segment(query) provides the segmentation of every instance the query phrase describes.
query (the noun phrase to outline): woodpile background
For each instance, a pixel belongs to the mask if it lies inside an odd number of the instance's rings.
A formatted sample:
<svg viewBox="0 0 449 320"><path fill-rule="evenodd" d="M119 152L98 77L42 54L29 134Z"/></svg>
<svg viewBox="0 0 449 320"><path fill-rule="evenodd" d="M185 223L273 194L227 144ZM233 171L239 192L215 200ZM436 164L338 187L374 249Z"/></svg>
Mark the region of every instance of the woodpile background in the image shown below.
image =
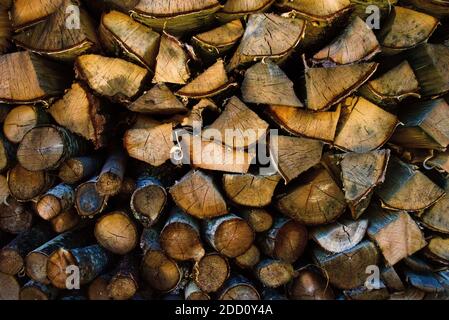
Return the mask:
<svg viewBox="0 0 449 320"><path fill-rule="evenodd" d="M447 299L449 295L449 95L449 0L222 0L0 0L0 119L2 123L0 149L0 299L355 299ZM277 171L269 175L261 174L262 161L250 151L255 144L265 146ZM224 134L228 129L258 133L253 136L235 136L230 144L213 136L216 132ZM80 273L80 289L68 290L74 266ZM241 163L216 157L221 151L246 160ZM175 155L190 159L190 164L171 162ZM193 134L196 123L201 123L203 137ZM272 139L272 129L279 129L278 139Z"/></svg>

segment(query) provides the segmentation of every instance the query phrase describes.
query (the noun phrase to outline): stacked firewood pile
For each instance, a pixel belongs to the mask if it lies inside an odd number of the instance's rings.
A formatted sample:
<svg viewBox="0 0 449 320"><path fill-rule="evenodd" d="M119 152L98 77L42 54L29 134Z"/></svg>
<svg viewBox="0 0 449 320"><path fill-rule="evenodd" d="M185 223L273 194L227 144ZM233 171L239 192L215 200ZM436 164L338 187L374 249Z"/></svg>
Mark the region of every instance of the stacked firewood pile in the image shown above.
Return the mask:
<svg viewBox="0 0 449 320"><path fill-rule="evenodd" d="M449 135L449 19L449 0L331 0L0 0L0 119L2 123L0 151L0 299L404 299L447 299L449 295Z"/></svg>

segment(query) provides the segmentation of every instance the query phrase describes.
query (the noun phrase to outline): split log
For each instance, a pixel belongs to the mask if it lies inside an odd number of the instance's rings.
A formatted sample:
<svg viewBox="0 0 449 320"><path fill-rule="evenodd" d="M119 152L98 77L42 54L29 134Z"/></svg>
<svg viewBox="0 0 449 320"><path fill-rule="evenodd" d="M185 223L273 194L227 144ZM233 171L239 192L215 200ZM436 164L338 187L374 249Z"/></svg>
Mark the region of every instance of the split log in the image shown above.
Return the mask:
<svg viewBox="0 0 449 320"><path fill-rule="evenodd" d="M251 247L255 237L254 232L245 220L233 214L229 214L224 216L204 221L204 232L205 238L212 247L218 252L229 258L234 258L243 254Z"/></svg>
<svg viewBox="0 0 449 320"><path fill-rule="evenodd" d="M434 151L432 155L423 161L423 166L427 169L436 169L438 172L443 173L449 173L449 151L442 152Z"/></svg>
<svg viewBox="0 0 449 320"><path fill-rule="evenodd" d="M61 213L57 216L51 219L50 223L54 232L59 233L63 233L72 229L77 226L80 222L80 216L77 214L76 209L73 208Z"/></svg>
<svg viewBox="0 0 449 320"><path fill-rule="evenodd" d="M359 89L359 92L366 98L376 104L387 107L391 106L395 106L406 98L414 97L415 98L420 98L420 86L412 68L408 62L409 61L404 61L382 75L368 82Z"/></svg>
<svg viewBox="0 0 449 320"><path fill-rule="evenodd" d="M332 289L329 285L324 278L315 272L307 269L303 269L298 271L295 277L289 285L288 288L288 292L290 299L297 300L334 300L334 293Z"/></svg>
<svg viewBox="0 0 449 320"><path fill-rule="evenodd" d="M368 266L377 265L379 260L377 248L372 242L366 240L349 250L336 254L330 254L319 248L316 248L313 253L314 254L314 258L321 268L325 270L331 284L340 289L351 289L356 288L364 284L369 274L365 273Z"/></svg>
<svg viewBox="0 0 449 320"><path fill-rule="evenodd" d="M278 260L269 259L265 259L260 262L255 268L256 276L263 285L272 288L276 288L286 284L291 281L294 276L294 270L292 265L286 262Z"/></svg>
<svg viewBox="0 0 449 320"><path fill-rule="evenodd" d="M102 166L102 161L101 157L97 156L84 156L82 157L77 157L71 158L67 160L59 167L59 171L58 176L62 181L68 184L75 184L85 180L91 177L99 172Z"/></svg>
<svg viewBox="0 0 449 320"><path fill-rule="evenodd" d="M402 280L396 271L394 267L390 266L384 266L381 270L381 279L382 281L390 291L394 291L399 292L403 291L406 289Z"/></svg>
<svg viewBox="0 0 449 320"><path fill-rule="evenodd" d="M27 132L19 145L17 152L17 158L20 164L26 169L32 171L49 170L58 168L65 160L83 153L86 148L85 141L74 135L64 128L52 125L47 125L34 128Z"/></svg>
<svg viewBox="0 0 449 320"><path fill-rule="evenodd" d="M235 19L239 19L246 16L261 12L267 11L270 7L273 4L274 0L227 0L222 9L216 14L217 18L221 21L229 21Z"/></svg>
<svg viewBox="0 0 449 320"><path fill-rule="evenodd" d="M90 180L86 182L81 184L76 188L75 193L75 206L77 211L80 216L85 217L92 217L100 213L104 210L107 205L108 197L100 195L97 191L95 185L96 185L97 177L95 177Z"/></svg>
<svg viewBox="0 0 449 320"><path fill-rule="evenodd" d="M233 174L224 174L222 179L223 181L223 188L228 198L235 204L250 207L263 207L269 205L273 196L275 189L281 178L279 175L269 176L258 176L250 174L237 175Z"/></svg>
<svg viewBox="0 0 449 320"><path fill-rule="evenodd" d="M317 227L311 231L311 236L321 247L329 252L336 253L340 253L351 249L360 243L364 238L368 225L368 219L362 219L357 221L347 220L345 219L329 225Z"/></svg>
<svg viewBox="0 0 449 320"><path fill-rule="evenodd" d="M427 254L435 258L438 262L442 262L444 264L449 265L449 249L448 251L449 238L436 236L430 240L426 249L427 250Z"/></svg>
<svg viewBox="0 0 449 320"><path fill-rule="evenodd" d="M387 262L391 267L404 258L413 254L426 246L426 242L422 233L418 226L413 220L408 213L404 212L392 213L388 213L380 208L372 206L367 213L367 217L370 222L367 232L368 237L377 244Z"/></svg>
<svg viewBox="0 0 449 320"><path fill-rule="evenodd" d="M9 75L5 84L0 90L0 102L5 103L21 104L48 103L48 101L62 93L68 84L65 74L64 68L54 62L46 60L36 55L25 51L2 55L0 58L0 74ZM21 73L16 71L21 69Z"/></svg>
<svg viewBox="0 0 449 320"><path fill-rule="evenodd" d="M136 188L131 197L130 206L135 217L145 228L149 228L158 221L167 202L167 192L160 182L156 179L145 174L139 177L136 182Z"/></svg>
<svg viewBox="0 0 449 320"><path fill-rule="evenodd" d="M101 100L90 92L88 88L83 84L75 82L69 90L67 90L63 98L55 102L48 110L52 117L58 124L83 137L87 140L91 141L96 149L103 147L107 143L106 128L108 121L108 117L105 113Z"/></svg>
<svg viewBox="0 0 449 320"><path fill-rule="evenodd" d="M187 115L175 116L176 120L181 126L186 127L203 127L204 123L210 116L214 116L219 114L220 110L217 106L212 100L208 99L201 99L198 103L194 105Z"/></svg>
<svg viewBox="0 0 449 320"><path fill-rule="evenodd" d="M284 136L276 136L270 138L270 158L275 164L278 172L285 181L286 184L319 163L322 155L323 145L320 141L303 138Z"/></svg>
<svg viewBox="0 0 449 320"><path fill-rule="evenodd" d="M167 2L163 0L141 0L130 12L131 16L136 20L141 22L159 31L165 30L172 33L179 34L189 32L210 24L214 18L214 13L218 11L221 7L220 3L216 0L207 0L199 2L194 0L178 0Z"/></svg>
<svg viewBox="0 0 449 320"><path fill-rule="evenodd" d="M110 253L98 245L91 245L93 246L82 247L68 250L63 248L57 250L49 256L47 266L47 275L53 286L60 289L66 289L69 275L66 271L69 266L74 266L79 268L80 272L80 285L88 284L106 269L112 258Z"/></svg>
<svg viewBox="0 0 449 320"><path fill-rule="evenodd" d="M261 256L260 252L257 246L253 244L248 250L241 255L238 256L234 258L234 261L237 266L243 269L252 269L260 262Z"/></svg>
<svg viewBox="0 0 449 320"><path fill-rule="evenodd" d="M443 45L437 44L426 44L409 51L407 59L412 67L420 85L420 93L425 97L429 97L433 98L442 96L449 92L449 83L448 85L449 75L448 69L449 61L449 48Z"/></svg>
<svg viewBox="0 0 449 320"><path fill-rule="evenodd" d="M373 13L366 8L370 5L376 5L380 10L380 16L382 22L386 19L383 19L391 13L392 6L397 4L398 0L350 0L352 7L353 7L352 16L358 16L366 21L366 19Z"/></svg>
<svg viewBox="0 0 449 320"><path fill-rule="evenodd" d="M227 90L231 87L238 85L231 82L226 73L223 60L219 59L217 62L177 91L175 94L185 99L198 99L212 97L217 95Z"/></svg>
<svg viewBox="0 0 449 320"><path fill-rule="evenodd" d="M164 32L161 37L159 51L156 60L156 67L154 76L152 82L155 83L165 83L184 84L190 79L190 73L188 65L189 56L185 50L183 44L176 38Z"/></svg>
<svg viewBox="0 0 449 320"><path fill-rule="evenodd" d="M148 71L142 67L118 58L111 58L98 55L89 54L78 57L75 61L75 70L78 79L86 81L90 88L98 94L117 102L123 103L127 103L137 96L141 89L145 80L148 76Z"/></svg>
<svg viewBox="0 0 449 320"><path fill-rule="evenodd" d="M340 117L341 107L338 106L335 111L317 112L310 112L299 108L271 105L266 108L267 115L271 118L283 129L291 134L308 138L315 139L330 143L333 142L337 128L338 121Z"/></svg>
<svg viewBox="0 0 449 320"><path fill-rule="evenodd" d="M340 163L341 169L341 177L345 194L345 198L351 210L352 217L355 219L359 218L364 211L365 207L363 205L366 198L370 199L373 191L375 187L383 183L385 179L386 170L390 155L390 150L386 149L387 150L377 150L366 153L346 153Z"/></svg>
<svg viewBox="0 0 449 320"><path fill-rule="evenodd" d="M436 16L449 16L449 8L447 8L447 5L445 0L433 0L429 1L425 0L407 0L406 2L412 3L413 5L422 10Z"/></svg>
<svg viewBox="0 0 449 320"><path fill-rule="evenodd" d="M437 202L440 198L444 196L445 192L415 167L407 164L394 157L390 159L387 170L385 182L376 189L376 193L381 199L385 207L395 210L416 211L420 211L425 209Z"/></svg>
<svg viewBox="0 0 449 320"><path fill-rule="evenodd" d="M51 286L37 282L37 281L30 280L21 288L20 293L20 300L55 300L58 293L57 289Z"/></svg>
<svg viewBox="0 0 449 320"><path fill-rule="evenodd" d="M141 266L141 274L143 279L154 289L164 292L168 292L175 289L184 277L184 269L168 256L165 253L159 243L159 234L157 230L153 229L144 229L141 236L140 246L144 254Z"/></svg>
<svg viewBox="0 0 449 320"><path fill-rule="evenodd" d="M336 1L328 0L320 0L316 1L312 0L280 0L276 5L282 10L288 11L293 10L296 15L305 19L322 24L329 24L337 19L342 16L348 13L351 8L351 4L349 0L340 0Z"/></svg>
<svg viewBox="0 0 449 320"><path fill-rule="evenodd" d="M159 48L160 39L160 35L149 28L133 20L129 15L116 11L113 11L103 14L99 29L99 35L103 45L110 52L122 56L142 65L150 70L154 71L157 53Z"/></svg>
<svg viewBox="0 0 449 320"><path fill-rule="evenodd" d="M13 143L20 143L27 132L35 127L40 125L49 123L49 118L42 108L35 106L22 105L14 108L8 114L5 119L3 123L3 131L6 138Z"/></svg>
<svg viewBox="0 0 449 320"><path fill-rule="evenodd" d="M220 291L218 295L218 300L260 300L260 296L258 292L254 286L249 280L244 277L240 275L235 275L228 279Z"/></svg>
<svg viewBox="0 0 449 320"><path fill-rule="evenodd" d="M239 210L239 215L247 221L250 226L254 231L258 233L268 231L272 227L273 223L273 217L271 213L266 210L262 208L245 208Z"/></svg>
<svg viewBox="0 0 449 320"><path fill-rule="evenodd" d="M62 0L60 6L44 21L33 26L18 34L13 38L16 45L32 52L55 59L66 61L72 61L78 56L88 52L98 51L100 47L95 30L94 23L84 8L80 7L78 1L72 0ZM68 13L72 12L71 7L78 7L77 13L78 13L76 24L70 25L71 21L68 17Z"/></svg>
<svg viewBox="0 0 449 320"><path fill-rule="evenodd" d="M349 96L366 82L377 70L378 64L373 62L339 66L327 68L306 68L305 73L307 97L307 108L314 111L324 111L336 104L342 101Z"/></svg>
<svg viewBox="0 0 449 320"><path fill-rule="evenodd" d="M47 263L51 254L60 248L69 249L80 247L88 244L91 237L88 232L91 230L80 229L78 230L70 231L59 235L49 240L40 246L28 253L25 258L26 274L33 280L45 284L50 284L50 281L47 277Z"/></svg>
<svg viewBox="0 0 449 320"><path fill-rule="evenodd" d="M60 7L64 0L34 0L30 1L24 0L16 0L12 2L11 17L14 29L18 31L25 28L35 24L45 19L54 12Z"/></svg>
<svg viewBox="0 0 449 320"><path fill-rule="evenodd" d="M128 253L136 247L138 243L138 234L137 227L132 219L125 212L119 211L114 211L99 218L96 223L94 233L99 244L106 249L116 254L124 255L124 254Z"/></svg>
<svg viewBox="0 0 449 320"><path fill-rule="evenodd" d="M46 171L30 171L26 169L19 164L18 164L8 172L8 185L11 195L20 201L29 201L37 197L48 190L53 184L54 180L54 176L50 174Z"/></svg>
<svg viewBox="0 0 449 320"><path fill-rule="evenodd" d="M334 143L341 150L363 153L380 148L385 144L392 135L399 123L396 116L384 110L362 97L354 97L346 99L343 103L344 107L343 109Z"/></svg>
<svg viewBox="0 0 449 320"><path fill-rule="evenodd" d="M446 119L449 117L449 105L443 98L434 100L416 103L407 106L406 110L401 110L399 114L399 118L404 125L397 128L390 140L393 143L406 148L413 148L436 149L444 151L449 144L449 131L447 127L449 124Z"/></svg>
<svg viewBox="0 0 449 320"><path fill-rule="evenodd" d="M217 140L232 148L245 148L253 146L266 135L268 128L268 124L249 108L240 100L236 96L232 96L227 102L225 108L216 120L202 132L203 137L206 138L218 136Z"/></svg>
<svg viewBox="0 0 449 320"><path fill-rule="evenodd" d="M211 218L227 214L228 212L227 206L223 197L212 179L212 177L201 171L192 170L173 186L169 190L169 191L175 202L180 208L189 214L200 219Z"/></svg>
<svg viewBox="0 0 449 320"><path fill-rule="evenodd" d="M287 76L280 67L269 60L260 62L251 67L246 70L244 79L241 85L241 91L244 102L259 104L264 104L279 105L295 107L303 107L303 105L296 95L293 87L293 83Z"/></svg>
<svg viewBox="0 0 449 320"><path fill-rule="evenodd" d="M228 262L226 258L217 253L213 252L205 255L198 261L194 264L192 271L192 276L195 283L200 290L206 293L216 292L225 282L228 278L230 273L230 267Z"/></svg>
<svg viewBox="0 0 449 320"><path fill-rule="evenodd" d="M40 198L36 204L36 210L40 217L45 220L49 220L57 216L61 213L68 210L73 206L75 199L75 191L69 184L61 183L52 188L48 191L42 196Z"/></svg>
<svg viewBox="0 0 449 320"><path fill-rule="evenodd" d="M99 194L103 196L113 196L117 194L120 190L123 181L126 168L127 158L126 153L121 148L117 148L112 150L105 162L96 182L95 186Z"/></svg>
<svg viewBox="0 0 449 320"><path fill-rule="evenodd" d="M449 234L449 218L446 213L448 209L449 203L449 194L448 196L449 186L448 181L444 181L445 185L444 187L446 194L437 202L420 216L421 221L425 227L429 229L440 233Z"/></svg>
<svg viewBox="0 0 449 320"><path fill-rule="evenodd" d="M438 26L438 20L434 17L423 13L399 6L395 6L392 13L379 33L379 41L382 46L382 52L385 54L395 54L415 47L426 42Z"/></svg>
<svg viewBox="0 0 449 320"><path fill-rule="evenodd" d="M380 46L374 33L360 17L356 16L350 23L339 37L333 40L333 42L321 50L313 56L313 62L316 63L328 66L337 65L342 65L371 60L376 54L380 52Z"/></svg>
<svg viewBox="0 0 449 320"><path fill-rule="evenodd" d="M12 241L2 248L0 250L0 273L4 273L12 275L18 274L25 266L25 257L29 252L38 247L52 238L52 233L48 225L41 223L32 228L16 236Z"/></svg>
<svg viewBox="0 0 449 320"><path fill-rule="evenodd" d="M19 202L15 199L11 197L5 198L5 202L0 204L0 230L12 234L19 234L26 231L30 229L34 220L33 216L33 212L24 204Z"/></svg>
<svg viewBox="0 0 449 320"><path fill-rule="evenodd" d="M136 293L139 287L138 282L138 265L137 256L131 254L127 254L122 258L113 274L111 279L107 287L108 295L114 300L128 300L132 298Z"/></svg>
<svg viewBox="0 0 449 320"><path fill-rule="evenodd" d="M0 272L0 283L3 283L0 287L0 300L19 300L20 286L20 285L15 276L3 273Z"/></svg>
<svg viewBox="0 0 449 320"><path fill-rule="evenodd" d="M127 106L128 109L135 112L148 114L149 115L157 115L167 116L180 113L184 113L188 110L184 104L176 98L176 97L164 83L158 83L152 88L146 92L134 102Z"/></svg>
<svg viewBox="0 0 449 320"><path fill-rule="evenodd" d="M330 223L336 220L344 212L346 205L343 193L325 168L321 168L312 172L307 179L297 186L293 186L286 194L280 196L277 200L275 205L279 211L297 221L306 225L317 225Z"/></svg>
<svg viewBox="0 0 449 320"><path fill-rule="evenodd" d="M210 300L210 296L199 288L194 281L190 281L187 285L184 291L184 296L185 300Z"/></svg>
<svg viewBox="0 0 449 320"><path fill-rule="evenodd" d="M261 238L261 247L265 254L270 257L291 263L295 262L304 253L308 240L308 231L303 225L293 220L280 216L275 218L273 226Z"/></svg>
<svg viewBox="0 0 449 320"><path fill-rule="evenodd" d="M106 275L102 275L98 277L90 283L90 284L87 291L87 295L89 300L111 300L107 289L111 276L107 274Z"/></svg>
<svg viewBox="0 0 449 320"><path fill-rule="evenodd" d="M178 209L174 209L165 224L160 234L160 242L161 246L167 255L174 259L182 261L192 260L197 261L203 257L205 253L200 237L200 228L198 222L192 217L183 213Z"/></svg>
<svg viewBox="0 0 449 320"><path fill-rule="evenodd" d="M239 46L236 50L227 67L228 71L233 70L241 66L249 63L253 61L258 61L266 58L270 58L276 61L287 58L300 42L304 36L306 28L306 24L304 20L281 16L271 13L261 13L257 14L251 14L248 19L245 31Z"/></svg>
<svg viewBox="0 0 449 320"><path fill-rule="evenodd" d="M220 57L231 51L241 38L245 31L240 20L233 20L225 24L211 30L197 34L192 37L192 44L198 49L198 53L206 60L215 60Z"/></svg>

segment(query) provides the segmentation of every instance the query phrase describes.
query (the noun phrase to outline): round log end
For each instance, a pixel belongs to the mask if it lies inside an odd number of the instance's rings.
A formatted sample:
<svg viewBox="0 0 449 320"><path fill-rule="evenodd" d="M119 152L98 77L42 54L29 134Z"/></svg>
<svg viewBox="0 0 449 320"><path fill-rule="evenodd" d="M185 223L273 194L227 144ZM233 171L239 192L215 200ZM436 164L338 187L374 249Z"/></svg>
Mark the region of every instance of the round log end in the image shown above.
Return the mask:
<svg viewBox="0 0 449 320"><path fill-rule="evenodd" d="M118 276L113 278L109 284L108 287L109 296L114 300L128 300L133 297L137 290L137 285L135 281L127 277Z"/></svg>
<svg viewBox="0 0 449 320"><path fill-rule="evenodd" d="M24 261L23 259L17 251L8 248L4 248L0 250L0 272L5 274L14 275L20 272L24 265Z"/></svg>
<svg viewBox="0 0 449 320"><path fill-rule="evenodd" d="M30 278L34 280L45 284L49 284L49 281L47 277L47 266L48 256L38 252L30 252L25 259L26 265L26 273Z"/></svg>
<svg viewBox="0 0 449 320"><path fill-rule="evenodd" d="M241 255L247 251L251 246L254 240L254 232L245 220L239 219L232 219L222 223L218 228L215 235L214 240L215 246L218 252L228 257L233 258Z"/></svg>
<svg viewBox="0 0 449 320"><path fill-rule="evenodd" d="M49 220L55 217L61 213L61 204L59 199L53 195L48 194L44 196L38 201L38 202L36 206L36 210L40 217L45 220Z"/></svg>
<svg viewBox="0 0 449 320"><path fill-rule="evenodd" d="M1 282L0 291L0 300L19 300L20 285L19 284L17 280L14 276L6 274L0 272L0 284Z"/></svg>
<svg viewBox="0 0 449 320"><path fill-rule="evenodd" d="M167 257L163 252L157 251L150 251L145 254L142 263L141 272L142 276L149 285L153 288L160 291L165 292L169 291L176 287L181 279L181 274L179 269L176 263L172 260Z"/></svg>
<svg viewBox="0 0 449 320"><path fill-rule="evenodd" d="M68 274L66 273L67 267L77 265L77 261L71 253L70 251L60 248L49 256L47 264L47 275L52 284L56 287L60 289L66 289L66 282Z"/></svg>

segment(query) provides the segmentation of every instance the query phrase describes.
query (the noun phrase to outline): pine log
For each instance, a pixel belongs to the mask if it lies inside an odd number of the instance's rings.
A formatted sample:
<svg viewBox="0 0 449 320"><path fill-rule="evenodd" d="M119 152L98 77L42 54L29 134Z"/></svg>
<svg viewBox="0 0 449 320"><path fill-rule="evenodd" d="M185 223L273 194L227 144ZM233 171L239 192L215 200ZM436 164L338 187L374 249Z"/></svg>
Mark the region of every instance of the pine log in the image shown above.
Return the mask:
<svg viewBox="0 0 449 320"><path fill-rule="evenodd" d="M227 280L218 294L218 300L260 300L260 295L254 286L249 280L244 277L240 275L235 275Z"/></svg>
<svg viewBox="0 0 449 320"><path fill-rule="evenodd" d="M89 234L90 230L82 229L77 229L79 230L70 231L63 233L51 239L28 253L25 259L26 269L26 274L33 280L45 284L50 284L50 281L47 277L47 262L51 254L60 248L69 249L76 248L82 246L87 245L91 237Z"/></svg>
<svg viewBox="0 0 449 320"><path fill-rule="evenodd" d="M263 207L269 205L273 196L274 191L281 178L279 175L269 176L258 176L250 174L239 175L231 174L224 174L222 179L223 181L223 188L228 198L235 204L250 207Z"/></svg>
<svg viewBox="0 0 449 320"><path fill-rule="evenodd" d="M55 62L49 61L27 51L22 51L0 56L0 74L9 75L8 79L0 90L0 102L18 104L32 104L40 102L45 103L62 93L68 84L65 71L63 67Z"/></svg>
<svg viewBox="0 0 449 320"><path fill-rule="evenodd" d="M377 265L379 258L377 249L373 242L366 240L349 250L336 254L331 254L319 248L315 248L313 252L314 258L320 267L324 269L331 284L340 289L351 289L356 288L364 284L369 274L365 273L368 266Z"/></svg>
<svg viewBox="0 0 449 320"><path fill-rule="evenodd" d="M94 233L99 244L106 249L116 254L124 255L124 254L128 253L136 247L138 243L138 235L137 226L127 213L120 211L115 211L104 215L99 218L96 223Z"/></svg>
<svg viewBox="0 0 449 320"><path fill-rule="evenodd" d="M275 218L273 226L261 238L261 248L266 255L270 257L291 263L295 262L303 254L308 242L308 231L303 225L293 220L279 216Z"/></svg>
<svg viewBox="0 0 449 320"><path fill-rule="evenodd" d="M75 61L75 70L78 79L86 81L90 88L98 94L117 102L123 103L127 103L137 96L141 89L148 75L148 71L142 67L118 58L111 58L98 55L89 54L78 57Z"/></svg>
<svg viewBox="0 0 449 320"><path fill-rule="evenodd" d="M195 283L200 290L206 293L216 292L225 282L229 276L230 272L230 267L228 262L226 258L215 252L212 252L205 255L198 261L194 264L192 271L192 276Z"/></svg>
<svg viewBox="0 0 449 320"><path fill-rule="evenodd" d="M266 259L259 262L255 269L256 276L263 285L272 288L276 288L286 284L291 281L295 273L292 265L289 263L283 261L271 259Z"/></svg>
<svg viewBox="0 0 449 320"><path fill-rule="evenodd" d="M68 210L63 212L62 212L57 216L51 219L50 223L54 232L59 233L63 233L72 229L77 226L80 222L80 217L77 213L75 208L72 208Z"/></svg>
<svg viewBox="0 0 449 320"><path fill-rule="evenodd" d="M8 114L5 119L3 123L3 132L6 138L13 143L20 143L27 132L35 127L40 125L49 123L49 118L42 108L35 106L22 105L14 108Z"/></svg>
<svg viewBox="0 0 449 320"><path fill-rule="evenodd" d="M245 219L253 230L258 233L268 231L272 227L273 223L273 217L271 213L266 210L262 208L242 208L239 212L240 216Z"/></svg>
<svg viewBox="0 0 449 320"><path fill-rule="evenodd" d="M46 171L30 171L26 169L19 164L18 164L8 172L8 184L11 195L20 201L29 201L37 197L48 190L52 186L54 181L54 177Z"/></svg>
<svg viewBox="0 0 449 320"><path fill-rule="evenodd" d="M343 220L336 222L332 224L315 228L311 232L311 236L321 247L329 252L336 253L340 253L344 251L349 250L359 244L364 238L368 225L368 220L366 219L355 221L343 219Z"/></svg>
<svg viewBox="0 0 449 320"><path fill-rule="evenodd" d="M132 298L137 291L139 286L138 283L139 280L138 275L138 265L137 256L130 254L126 254L121 260L113 273L112 278L109 283L107 287L108 295L114 300L128 300Z"/></svg>
<svg viewBox="0 0 449 320"><path fill-rule="evenodd" d="M56 122L60 125L92 142L96 149L103 147L107 143L106 129L108 122L108 117L105 113L105 109L101 100L90 92L90 90L82 83L75 82L69 90L67 90L63 98L51 105L48 111Z"/></svg>
<svg viewBox="0 0 449 320"><path fill-rule="evenodd" d="M377 149L383 146L393 134L399 122L396 116L384 110L362 97L353 97L345 100L342 104L342 113L334 142L335 146L343 150L348 151L363 153Z"/></svg>
<svg viewBox="0 0 449 320"><path fill-rule="evenodd" d="M141 274L143 279L154 289L164 292L169 292L176 288L180 282L184 277L184 269L180 266L164 252L159 242L159 232L154 229L144 229L141 236L140 246L144 254L141 266Z"/></svg>
<svg viewBox="0 0 449 320"><path fill-rule="evenodd" d="M20 293L20 300L55 300L58 293L57 289L51 286L37 282L37 281L30 280L21 288Z"/></svg>
<svg viewBox="0 0 449 320"><path fill-rule="evenodd" d="M426 249L428 255L433 257L436 260L446 265L449 265L449 251L448 246L449 242L449 238L445 237L435 236L430 240Z"/></svg>
<svg viewBox="0 0 449 320"><path fill-rule="evenodd" d="M156 179L143 173L136 181L136 188L131 197L130 206L135 218L147 229L157 222L165 207L167 202L167 192L160 182Z"/></svg>
<svg viewBox="0 0 449 320"><path fill-rule="evenodd" d="M20 286L20 285L15 276L3 273L0 272L0 283L2 284L0 287L0 300L19 300Z"/></svg>
<svg viewBox="0 0 449 320"><path fill-rule="evenodd" d="M278 172L287 183L296 178L300 175L319 163L322 155L323 145L320 141L304 138L285 136L275 136L270 139L270 158L275 164Z"/></svg>
<svg viewBox="0 0 449 320"><path fill-rule="evenodd" d="M75 206L77 211L80 216L85 217L92 217L100 213L104 210L107 205L108 197L100 195L97 191L95 186L97 181L98 177L95 177L90 180L86 182L81 184L76 188L75 193Z"/></svg>
<svg viewBox="0 0 449 320"><path fill-rule="evenodd" d="M161 246L168 256L179 261L185 261L192 260L197 261L203 257L205 253L200 237L200 228L198 222L190 216L183 213L178 209L174 209L167 220L160 234L160 240Z"/></svg>
<svg viewBox="0 0 449 320"><path fill-rule="evenodd" d="M251 14L248 19L245 31L239 45L229 63L227 67L229 71L237 68L250 62L262 60L266 58L270 58L276 61L287 58L303 38L306 28L306 24L304 20L281 16L271 13L259 13L257 14Z"/></svg>
<svg viewBox="0 0 449 320"><path fill-rule="evenodd" d="M290 299L297 300L334 300L334 293L332 289L329 285L324 278L317 273L313 271L307 269L303 269L298 271L295 277L289 285L288 288L288 292Z"/></svg>
<svg viewBox="0 0 449 320"><path fill-rule="evenodd" d="M247 251L240 255L234 258L234 261L237 266L243 269L252 269L260 262L261 258L261 254L257 246L253 244Z"/></svg>
<svg viewBox="0 0 449 320"><path fill-rule="evenodd" d="M173 186L169 190L170 194L177 205L188 214L201 219L217 217L228 213L227 206L223 197L212 179L212 177L201 171L192 170Z"/></svg>
<svg viewBox="0 0 449 320"><path fill-rule="evenodd" d="M58 168L64 161L83 152L86 148L85 142L62 127L51 125L47 125L34 128L26 133L17 150L17 158L20 164L26 169L32 171L49 170Z"/></svg>
<svg viewBox="0 0 449 320"><path fill-rule="evenodd" d="M344 195L327 170L323 168L319 168L311 173L307 179L297 186L292 186L288 192L277 199L276 206L279 211L297 221L306 225L317 225L330 223L334 221L344 212L346 205Z"/></svg>
<svg viewBox="0 0 449 320"><path fill-rule="evenodd" d="M307 96L307 108L314 111L324 111L336 104L342 101L349 96L366 82L377 70L378 64L374 63L363 63L351 65L346 65L327 68L306 68L305 73Z"/></svg>
<svg viewBox="0 0 449 320"><path fill-rule="evenodd" d="M385 181L381 186L376 189L376 193L381 199L385 207L393 210L420 211L429 207L435 203L444 196L445 192L415 167L405 163L394 157L390 159L387 171Z"/></svg>
<svg viewBox="0 0 449 320"><path fill-rule="evenodd" d="M222 9L216 14L217 18L221 21L229 21L235 19L239 19L246 16L261 12L267 11L274 2L274 0L227 0Z"/></svg>
<svg viewBox="0 0 449 320"><path fill-rule="evenodd" d="M12 275L15 275L22 271L25 265L25 257L29 252L38 247L52 238L52 233L48 225L41 223L32 228L16 236L12 241L2 248L0 250L0 272Z"/></svg>
<svg viewBox="0 0 449 320"><path fill-rule="evenodd" d="M233 214L229 214L224 216L204 221L204 231L205 237L208 242L216 251L225 256L231 258L237 257L247 251L251 246L254 240L254 232L245 220Z"/></svg>
<svg viewBox="0 0 449 320"><path fill-rule="evenodd" d="M32 52L55 59L66 61L72 61L78 56L88 52L98 51L99 45L95 30L94 23L84 8L79 7L79 2L75 0L61 0L60 6L44 21L33 26L14 36L14 41L16 45ZM68 15L71 11L70 6L77 6L79 11L79 24L69 28L70 22Z"/></svg>
<svg viewBox="0 0 449 320"><path fill-rule="evenodd" d="M149 28L133 20L129 15L116 11L110 11L102 15L99 31L99 35L105 48L110 52L132 60L144 66L150 70L154 70L156 62L156 58L159 47L160 39L160 35Z"/></svg>
<svg viewBox="0 0 449 320"><path fill-rule="evenodd" d="M11 197L5 199L5 202L0 204L0 230L12 234L19 234L26 231L30 229L34 221L33 212L24 204L19 202L15 199Z"/></svg>
<svg viewBox="0 0 449 320"><path fill-rule="evenodd" d="M110 253L98 245L93 245L91 246L83 247L67 250L69 249L60 248L51 254L48 259L47 268L47 275L53 286L60 289L64 289L67 288L68 273L66 273L67 267L72 266L78 267L80 271L80 285L88 284L106 269L112 258Z"/></svg>
<svg viewBox="0 0 449 320"><path fill-rule="evenodd" d="M36 205L36 210L40 217L45 220L49 220L55 217L61 213L68 210L73 206L75 199L75 191L69 184L61 183L52 188L43 195L41 196Z"/></svg>
<svg viewBox="0 0 449 320"><path fill-rule="evenodd" d="M184 296L185 300L210 300L210 296L199 288L194 281L190 281L185 288L184 292Z"/></svg>
<svg viewBox="0 0 449 320"><path fill-rule="evenodd" d="M96 174L98 174L102 166L102 158L94 155L93 156L89 156L77 157L71 158L67 160L59 167L59 171L58 176L62 181L68 184L75 184L79 182L83 181L91 177Z"/></svg>
<svg viewBox="0 0 449 320"><path fill-rule="evenodd" d="M95 186L99 194L103 196L113 196L117 194L120 190L121 185L125 174L127 160L127 156L125 152L121 148L117 148L112 150L107 159L99 175Z"/></svg>
<svg viewBox="0 0 449 320"><path fill-rule="evenodd" d="M246 70L244 79L241 85L241 89L243 101L249 103L262 104L279 105L295 107L303 107L303 105L296 95L293 87L293 83L287 76L282 69L270 60L269 59L258 63Z"/></svg>

